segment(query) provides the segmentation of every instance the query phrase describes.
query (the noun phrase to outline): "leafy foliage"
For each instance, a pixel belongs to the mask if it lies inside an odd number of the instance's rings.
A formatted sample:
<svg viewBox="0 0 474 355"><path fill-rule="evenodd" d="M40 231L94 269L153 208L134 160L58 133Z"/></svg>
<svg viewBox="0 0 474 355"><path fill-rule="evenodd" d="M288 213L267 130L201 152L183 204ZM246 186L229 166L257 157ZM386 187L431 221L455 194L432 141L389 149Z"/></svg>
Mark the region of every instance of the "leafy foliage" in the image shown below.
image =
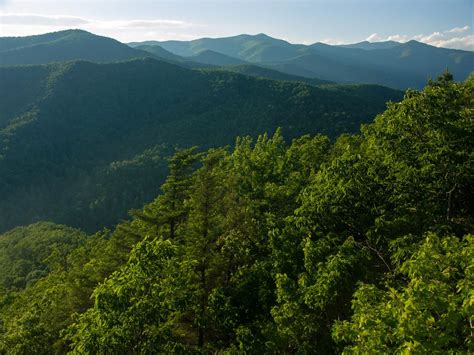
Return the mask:
<svg viewBox="0 0 474 355"><path fill-rule="evenodd" d="M361 135L342 135L334 142L322 135L300 137L287 144L279 129L271 136L237 138L235 146L199 152L194 148L178 151L169 161L169 175L162 187L162 194L140 211L133 211L131 220L118 225L113 232L104 231L89 238L86 243L67 254L68 268L58 268L22 291L6 295L1 305L0 352L21 352L32 348L38 353L117 353L195 352L200 353L377 353L410 352L459 353L472 352L473 228L472 181L473 171L472 121L474 77L459 85L445 75L420 92L408 91L403 102L392 105L371 124L363 127Z"/></svg>
<svg viewBox="0 0 474 355"><path fill-rule="evenodd" d="M33 283L47 274L52 269L63 267L65 256L84 242L85 236L82 232L68 227L55 225L51 223L40 222L36 224L25 227L18 227L0 236L0 289L4 289L23 288Z"/></svg>
<svg viewBox="0 0 474 355"><path fill-rule="evenodd" d="M435 234L429 233L411 257L400 266L400 273L406 277L402 287L389 286L386 290L381 290L377 286L368 284L359 286L352 301L353 313L350 321L338 322L334 328L336 339L353 344L344 350L348 353L359 353L376 352L385 353L400 352L419 353L464 352L468 348L471 352L474 347L471 331L473 308L472 299L473 295L474 241L472 235L468 235L462 240L456 237L439 237Z"/></svg>

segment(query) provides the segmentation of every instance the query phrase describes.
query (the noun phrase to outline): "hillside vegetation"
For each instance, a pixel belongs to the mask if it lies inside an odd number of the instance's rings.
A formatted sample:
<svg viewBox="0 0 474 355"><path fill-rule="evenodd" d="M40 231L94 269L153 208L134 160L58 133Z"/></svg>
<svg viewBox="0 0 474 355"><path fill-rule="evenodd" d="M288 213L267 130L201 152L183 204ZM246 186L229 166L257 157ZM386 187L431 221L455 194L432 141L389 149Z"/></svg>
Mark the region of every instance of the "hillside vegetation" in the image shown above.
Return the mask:
<svg viewBox="0 0 474 355"><path fill-rule="evenodd" d="M153 59L141 59L133 61L105 64L77 61L40 66L10 67L0 68L0 101L0 207L0 231L41 220L47 220L92 231L104 226L111 226L127 216L128 209L137 208L154 199L166 175L166 157L173 153L176 146L183 147L198 145L204 149L234 143L236 136L273 132L280 126L288 139L307 133L322 133L334 138L342 133L358 131L360 123L367 122L384 109L387 101L399 101L401 92L378 86L335 86L319 88L304 84L267 80L223 71L191 70Z"/></svg>
<svg viewBox="0 0 474 355"><path fill-rule="evenodd" d="M370 124L362 126L360 134L342 134L334 141L323 135L306 135L287 141L278 129L274 134L238 138L233 147L213 148L203 152L195 148L179 150L171 159L161 194L152 202L132 212L133 218L118 225L113 231L105 230L93 235L48 270L48 274L22 290L5 288L0 303L0 353L186 353L470 353L474 351L472 334L474 249L473 124L474 77L456 84L447 73L421 91L409 90L401 103L393 103ZM22 228L6 235L22 233Z"/></svg>

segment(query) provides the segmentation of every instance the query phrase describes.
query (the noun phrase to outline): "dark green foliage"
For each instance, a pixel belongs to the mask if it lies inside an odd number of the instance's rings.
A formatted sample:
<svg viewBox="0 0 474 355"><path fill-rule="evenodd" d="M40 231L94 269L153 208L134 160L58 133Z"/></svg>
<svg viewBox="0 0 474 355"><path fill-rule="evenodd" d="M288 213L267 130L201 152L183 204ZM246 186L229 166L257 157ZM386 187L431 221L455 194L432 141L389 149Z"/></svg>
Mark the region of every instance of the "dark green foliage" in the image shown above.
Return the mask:
<svg viewBox="0 0 474 355"><path fill-rule="evenodd" d="M255 65L247 64L243 64L239 65L228 65L220 69L229 71L251 76L267 78L275 80L290 81L303 82L315 86L326 84L331 84L332 82L315 78L310 78L288 74L275 70Z"/></svg>
<svg viewBox="0 0 474 355"><path fill-rule="evenodd" d="M96 64L85 62L73 62L43 66L0 68L0 92L8 92L0 98L0 123L0 230L41 220L50 220L92 231L104 226L110 226L125 217L128 209L138 208L155 197L166 175L165 162L162 158L170 155L174 146L191 146L196 144L204 148L233 143L235 136L274 130L281 125L287 137L291 138L306 133L322 132L334 137L342 132L356 132L361 122L367 122L383 109L387 100L398 100L402 93L385 88L372 86L316 88L300 83L286 83L253 78L233 73L189 70L167 63L147 59L113 64Z"/></svg>

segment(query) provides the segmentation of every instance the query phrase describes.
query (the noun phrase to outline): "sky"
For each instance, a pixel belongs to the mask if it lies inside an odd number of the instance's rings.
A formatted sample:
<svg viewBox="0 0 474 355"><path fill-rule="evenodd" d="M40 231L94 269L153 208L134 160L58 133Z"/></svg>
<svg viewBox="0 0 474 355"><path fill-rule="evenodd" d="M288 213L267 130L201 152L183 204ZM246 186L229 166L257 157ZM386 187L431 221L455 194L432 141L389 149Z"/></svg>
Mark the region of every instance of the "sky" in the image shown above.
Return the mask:
<svg viewBox="0 0 474 355"><path fill-rule="evenodd" d="M413 39L440 47L474 50L474 0L240 0L217 0L211 1L189 0L0 0L0 36L21 36L38 34L72 28L78 28L126 42L150 40L187 40L205 37L225 37L244 33L251 34L262 33L294 43L309 44L319 42L334 44L353 43L365 40L374 41L394 40L403 42Z"/></svg>

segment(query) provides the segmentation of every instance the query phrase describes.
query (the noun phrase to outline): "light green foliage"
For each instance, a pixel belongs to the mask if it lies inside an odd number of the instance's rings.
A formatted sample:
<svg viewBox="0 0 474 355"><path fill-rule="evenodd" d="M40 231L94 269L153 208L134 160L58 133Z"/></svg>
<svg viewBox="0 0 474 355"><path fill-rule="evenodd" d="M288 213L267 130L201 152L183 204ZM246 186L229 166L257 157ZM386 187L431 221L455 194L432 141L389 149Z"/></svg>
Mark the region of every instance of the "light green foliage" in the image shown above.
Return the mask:
<svg viewBox="0 0 474 355"><path fill-rule="evenodd" d="M384 289L368 284L361 285L356 291L352 302L353 314L350 321L338 322L334 327L335 338L343 343L347 342L352 345L346 347L344 353L439 353L472 351L474 348L472 332L472 324L474 288L474 240L471 234L461 240L456 237L441 237L429 232L425 239L410 258L402 264L399 271L404 276L400 286L394 286Z"/></svg>
<svg viewBox="0 0 474 355"><path fill-rule="evenodd" d="M46 275L51 271L56 269L67 268L67 264L64 260L69 252L76 248L84 242L85 236L82 232L68 227L56 225L52 223L41 222L24 227L19 227L0 235L0 289L21 289L29 285L33 284L39 279Z"/></svg>
<svg viewBox="0 0 474 355"><path fill-rule="evenodd" d="M456 232L458 237L472 229L472 151L472 87L472 78L460 85L441 78L421 92L409 92L402 103L390 105L388 110L377 118L375 123L364 128L362 137L341 136L332 147L331 158L314 176L300 196L301 205L296 209L294 218L287 218L285 240L299 238L304 264L277 273L277 303L272 312L280 333L285 336L293 350L309 351L316 345L322 352L334 347L330 336L332 321L346 318L350 313L349 301L359 281L376 284L397 277L397 267L410 257L413 249L427 231Z"/></svg>
<svg viewBox="0 0 474 355"><path fill-rule="evenodd" d="M474 143L472 139L474 132L473 114L474 110L474 77L470 77L463 85L455 84L441 77L439 81L433 82L422 92L408 91L402 103L389 105L388 110L379 116L372 125L367 126L363 131L367 139L367 153L388 171L387 189L391 189L389 200L393 207L393 212L396 216L391 217L394 224L389 228L402 228L405 222L413 228L415 223L424 224L437 224L452 228L454 224L462 224L465 228L472 223L472 219L464 219L470 215L465 212L473 206L469 202L473 200L472 179L474 175ZM445 222L440 220L443 215Z"/></svg>
<svg viewBox="0 0 474 355"><path fill-rule="evenodd" d="M93 307L83 314L76 317L75 323L69 327L70 340L75 343L74 353L113 353L117 352L126 353L151 353L173 351L182 348L177 344L173 344L173 339L180 337L175 332L173 320L177 315L180 302L188 302L185 298L186 294L185 266L172 267L176 262L173 258L179 250L170 240L146 239L136 245L126 266L114 273L94 290L93 295L95 302Z"/></svg>

